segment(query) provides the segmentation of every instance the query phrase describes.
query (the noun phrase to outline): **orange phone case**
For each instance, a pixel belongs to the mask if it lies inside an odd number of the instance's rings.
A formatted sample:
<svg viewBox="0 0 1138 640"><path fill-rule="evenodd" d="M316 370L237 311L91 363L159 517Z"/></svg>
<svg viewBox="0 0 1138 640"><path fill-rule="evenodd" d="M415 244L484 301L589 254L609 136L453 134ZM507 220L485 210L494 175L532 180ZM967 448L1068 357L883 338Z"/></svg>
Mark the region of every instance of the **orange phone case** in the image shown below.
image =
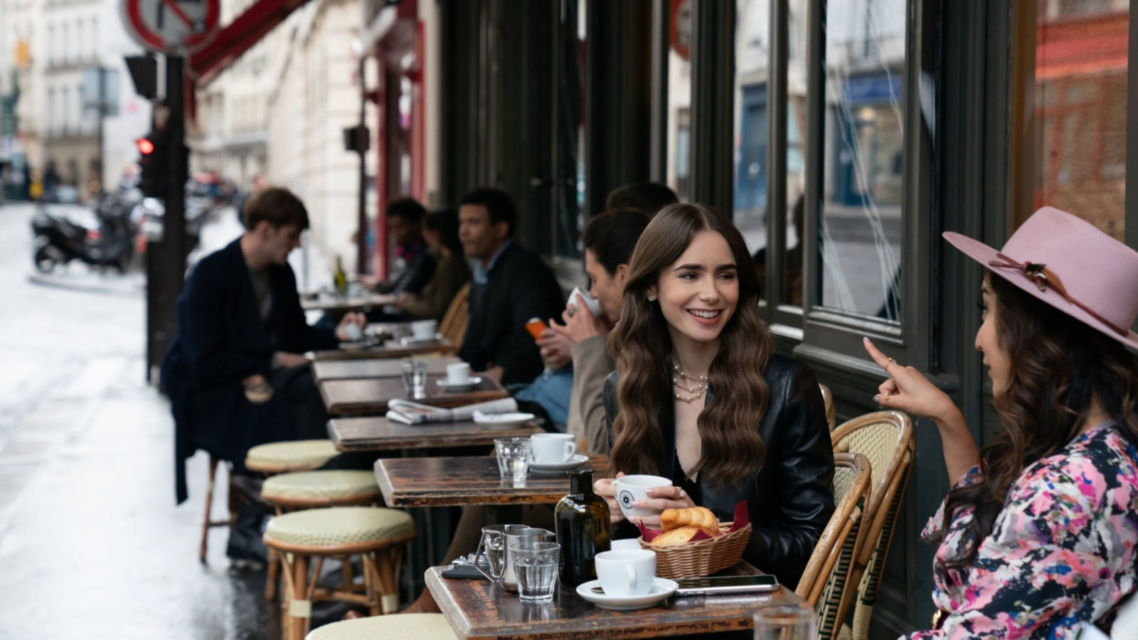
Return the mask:
<svg viewBox="0 0 1138 640"><path fill-rule="evenodd" d="M526 328L536 341L541 335L547 327L544 322L537 318L532 318L525 324Z"/></svg>

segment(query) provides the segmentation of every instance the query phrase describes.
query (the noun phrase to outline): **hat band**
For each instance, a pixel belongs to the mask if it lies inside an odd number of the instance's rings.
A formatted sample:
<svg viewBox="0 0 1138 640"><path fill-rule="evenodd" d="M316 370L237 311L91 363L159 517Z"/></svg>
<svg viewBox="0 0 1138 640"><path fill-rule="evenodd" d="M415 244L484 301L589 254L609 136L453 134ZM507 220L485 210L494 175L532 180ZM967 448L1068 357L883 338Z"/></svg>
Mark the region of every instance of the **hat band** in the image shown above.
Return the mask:
<svg viewBox="0 0 1138 640"><path fill-rule="evenodd" d="M1047 268L1045 264L1028 262L1020 263L1002 253L997 253L996 257L1001 260L989 260L988 265L992 267L1016 269L1038 286L1040 291L1045 291L1048 287L1063 296L1065 300L1081 309L1117 333L1124 337L1128 336L1128 331L1108 320L1087 305L1072 297L1066 290L1057 274Z"/></svg>

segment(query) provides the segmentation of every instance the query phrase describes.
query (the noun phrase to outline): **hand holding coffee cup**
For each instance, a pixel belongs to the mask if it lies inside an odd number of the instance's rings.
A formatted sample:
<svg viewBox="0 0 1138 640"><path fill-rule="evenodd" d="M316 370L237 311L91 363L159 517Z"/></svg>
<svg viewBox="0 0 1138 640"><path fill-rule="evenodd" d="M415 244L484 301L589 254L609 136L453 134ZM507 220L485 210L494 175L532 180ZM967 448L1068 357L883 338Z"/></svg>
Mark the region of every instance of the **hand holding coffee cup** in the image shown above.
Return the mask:
<svg viewBox="0 0 1138 640"><path fill-rule="evenodd" d="M594 317L601 316L601 311L600 302L578 287L574 287L567 300L567 306L570 310L570 315L574 314L574 310L584 304L589 310Z"/></svg>
<svg viewBox="0 0 1138 640"><path fill-rule="evenodd" d="M530 450L534 461L538 463L552 464L568 462L577 450L572 434L550 433L543 433L530 436Z"/></svg>
<svg viewBox="0 0 1138 640"><path fill-rule="evenodd" d="M656 552L642 549L631 549L600 552L594 558L597 577L606 596L622 597L647 594L652 590L656 574Z"/></svg>
<svg viewBox="0 0 1138 640"><path fill-rule="evenodd" d="M624 517L635 523L641 523L650 528L660 528L660 513L666 508L684 508L694 506L690 498L682 488L673 486L671 480L660 476L644 475L619 476L614 482L615 499Z"/></svg>

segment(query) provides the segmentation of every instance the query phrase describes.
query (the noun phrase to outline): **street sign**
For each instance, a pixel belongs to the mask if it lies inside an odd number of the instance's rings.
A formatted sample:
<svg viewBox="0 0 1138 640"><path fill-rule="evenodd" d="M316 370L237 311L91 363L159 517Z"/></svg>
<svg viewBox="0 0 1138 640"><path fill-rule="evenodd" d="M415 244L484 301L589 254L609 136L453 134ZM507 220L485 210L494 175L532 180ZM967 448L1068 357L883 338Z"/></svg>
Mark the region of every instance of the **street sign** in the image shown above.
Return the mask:
<svg viewBox="0 0 1138 640"><path fill-rule="evenodd" d="M168 54L183 55L194 52L208 43L218 31L220 9L219 0L121 0L120 11L126 31L138 43L150 50Z"/></svg>

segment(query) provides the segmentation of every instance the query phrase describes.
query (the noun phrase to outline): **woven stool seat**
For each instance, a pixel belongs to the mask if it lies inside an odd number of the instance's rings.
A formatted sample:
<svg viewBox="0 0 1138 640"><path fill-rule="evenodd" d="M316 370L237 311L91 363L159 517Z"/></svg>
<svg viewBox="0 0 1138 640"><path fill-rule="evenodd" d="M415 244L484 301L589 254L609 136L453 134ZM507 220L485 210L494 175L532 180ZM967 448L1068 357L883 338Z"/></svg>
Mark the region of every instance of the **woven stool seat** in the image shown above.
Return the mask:
<svg viewBox="0 0 1138 640"><path fill-rule="evenodd" d="M332 442L328 439L275 442L260 445L250 448L246 456L245 465L249 470L269 473L277 473L312 470L322 465L339 453Z"/></svg>
<svg viewBox="0 0 1138 640"><path fill-rule="evenodd" d="M331 547L364 543L414 535L415 530L411 515L392 509L373 507L331 507L294 512L276 516L269 520L265 533L265 543L271 545L275 543L292 546L313 547Z"/></svg>
<svg viewBox="0 0 1138 640"><path fill-rule="evenodd" d="M304 640L374 640L378 638L397 638L401 640L458 640L442 613L420 613L418 614L396 614L354 619L331 623L312 630Z"/></svg>
<svg viewBox="0 0 1138 640"><path fill-rule="evenodd" d="M357 501L375 496L379 490L373 471L360 470L323 470L317 471L294 472L272 476L264 482L261 492L262 499L272 503L311 503L315 505L321 503L333 504L338 502Z"/></svg>

